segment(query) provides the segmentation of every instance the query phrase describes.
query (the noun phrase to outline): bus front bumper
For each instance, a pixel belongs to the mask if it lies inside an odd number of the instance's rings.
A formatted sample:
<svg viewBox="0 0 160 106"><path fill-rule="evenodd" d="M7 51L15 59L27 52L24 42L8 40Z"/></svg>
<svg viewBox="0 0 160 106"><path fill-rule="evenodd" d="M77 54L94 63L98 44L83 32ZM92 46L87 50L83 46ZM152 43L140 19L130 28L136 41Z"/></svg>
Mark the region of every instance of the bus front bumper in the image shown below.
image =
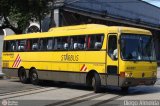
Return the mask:
<svg viewBox="0 0 160 106"><path fill-rule="evenodd" d="M141 85L154 85L157 79L158 78L124 78L120 77L119 82L119 86L122 87L136 86Z"/></svg>

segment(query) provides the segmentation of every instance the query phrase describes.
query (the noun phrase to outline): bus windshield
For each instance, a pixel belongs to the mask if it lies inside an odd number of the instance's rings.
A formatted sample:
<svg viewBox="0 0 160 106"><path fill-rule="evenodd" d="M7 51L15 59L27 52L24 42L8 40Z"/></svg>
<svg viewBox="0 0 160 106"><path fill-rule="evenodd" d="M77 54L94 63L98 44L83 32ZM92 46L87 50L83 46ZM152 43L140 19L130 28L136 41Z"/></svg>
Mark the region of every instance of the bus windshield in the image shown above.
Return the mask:
<svg viewBox="0 0 160 106"><path fill-rule="evenodd" d="M156 59L155 55L155 51L153 41L152 36L145 35L131 34L123 34L122 33L120 42L121 52L121 57L123 60L140 61L155 61Z"/></svg>

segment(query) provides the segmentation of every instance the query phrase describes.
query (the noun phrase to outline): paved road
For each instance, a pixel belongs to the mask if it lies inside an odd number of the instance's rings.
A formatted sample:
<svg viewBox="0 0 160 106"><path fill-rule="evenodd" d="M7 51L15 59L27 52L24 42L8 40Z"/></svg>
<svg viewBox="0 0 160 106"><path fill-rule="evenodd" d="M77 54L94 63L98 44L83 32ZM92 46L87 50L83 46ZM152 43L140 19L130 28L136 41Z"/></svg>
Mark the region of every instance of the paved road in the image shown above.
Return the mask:
<svg viewBox="0 0 160 106"><path fill-rule="evenodd" d="M101 105L107 106L105 105L110 104L133 105L128 103L135 103L134 106L137 103L146 103L146 100L152 100L151 103L153 103L153 102L158 106L160 105L160 71L158 71L158 79L157 83L153 86L147 86L133 87L129 89L128 93L120 92L122 91L118 88L112 87L104 88L104 92L96 94L92 92L94 91L89 90L86 86L82 85L69 83L63 84L63 85L57 82L49 82L41 83L41 85L37 86L35 86L31 84L23 84L18 81L18 79L10 79L0 80L0 106L1 106L1 104L2 100L4 105L6 102L11 105L28 106L42 106L46 105L51 106L72 106L70 105L79 106L86 106L90 105L94 106Z"/></svg>

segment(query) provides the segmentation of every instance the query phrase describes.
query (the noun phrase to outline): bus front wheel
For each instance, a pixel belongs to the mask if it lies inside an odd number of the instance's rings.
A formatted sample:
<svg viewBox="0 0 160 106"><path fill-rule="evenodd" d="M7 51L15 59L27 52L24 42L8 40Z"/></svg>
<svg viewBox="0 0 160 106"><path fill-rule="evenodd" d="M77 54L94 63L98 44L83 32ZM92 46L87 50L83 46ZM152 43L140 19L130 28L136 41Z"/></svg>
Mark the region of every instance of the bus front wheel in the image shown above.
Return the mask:
<svg viewBox="0 0 160 106"><path fill-rule="evenodd" d="M92 78L92 86L95 93L97 93L101 92L101 83L99 75L96 73L94 73L94 76Z"/></svg>
<svg viewBox="0 0 160 106"><path fill-rule="evenodd" d="M19 71L18 75L21 82L23 83L27 83L28 81L26 72L24 68L21 68Z"/></svg>
<svg viewBox="0 0 160 106"><path fill-rule="evenodd" d="M39 84L38 74L36 70L37 69L32 69L30 75L30 79L32 84L37 85Z"/></svg>

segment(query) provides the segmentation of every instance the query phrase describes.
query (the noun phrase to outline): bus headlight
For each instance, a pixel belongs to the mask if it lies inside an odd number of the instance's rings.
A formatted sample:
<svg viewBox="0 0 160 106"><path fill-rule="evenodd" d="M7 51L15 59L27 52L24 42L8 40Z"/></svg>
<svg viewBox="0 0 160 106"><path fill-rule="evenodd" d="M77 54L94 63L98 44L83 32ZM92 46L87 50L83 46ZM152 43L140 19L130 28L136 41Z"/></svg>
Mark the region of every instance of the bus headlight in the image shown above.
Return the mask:
<svg viewBox="0 0 160 106"><path fill-rule="evenodd" d="M125 73L125 76L128 77L132 77L132 73L131 72L129 73Z"/></svg>
<svg viewBox="0 0 160 106"><path fill-rule="evenodd" d="M121 72L120 75L122 77L133 77L133 74L130 72L131 73Z"/></svg>

